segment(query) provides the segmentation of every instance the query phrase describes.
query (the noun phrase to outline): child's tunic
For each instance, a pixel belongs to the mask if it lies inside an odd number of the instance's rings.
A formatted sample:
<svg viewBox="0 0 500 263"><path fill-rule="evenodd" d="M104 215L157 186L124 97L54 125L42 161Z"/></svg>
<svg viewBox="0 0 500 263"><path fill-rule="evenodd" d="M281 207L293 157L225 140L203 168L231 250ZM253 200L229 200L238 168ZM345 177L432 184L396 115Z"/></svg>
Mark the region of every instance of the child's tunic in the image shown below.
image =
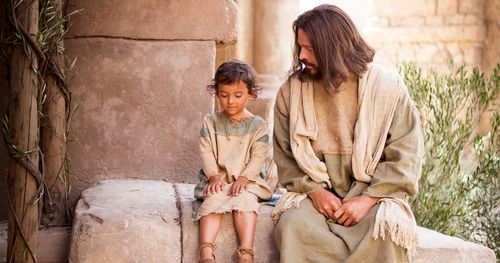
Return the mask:
<svg viewBox="0 0 500 263"><path fill-rule="evenodd" d="M219 175L222 181L226 183L224 190L214 195L205 197L203 202L199 208L195 219L213 213L225 213L235 210L248 212L252 211L258 213L259 209L258 198L269 199L272 195L272 189L261 175L264 169L265 164L270 161L271 157L267 124L260 116L253 116L242 119L237 123L233 123L228 117L221 113L213 113L205 116L203 126L200 133L200 148L203 170L207 179L214 175ZM228 193L234 181L242 175L249 179L247 190L236 196L229 196Z"/></svg>

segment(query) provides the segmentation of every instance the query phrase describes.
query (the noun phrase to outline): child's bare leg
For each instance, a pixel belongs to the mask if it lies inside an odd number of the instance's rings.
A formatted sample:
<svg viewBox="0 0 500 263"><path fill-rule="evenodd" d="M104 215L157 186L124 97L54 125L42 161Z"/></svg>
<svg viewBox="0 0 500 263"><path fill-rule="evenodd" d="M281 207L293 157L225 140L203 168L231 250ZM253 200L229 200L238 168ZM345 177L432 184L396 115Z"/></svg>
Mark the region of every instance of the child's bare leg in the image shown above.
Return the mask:
<svg viewBox="0 0 500 263"><path fill-rule="evenodd" d="M222 214L209 214L200 218L199 230L200 236L200 244L205 242L214 243L220 227L222 219ZM213 250L209 247L205 247L200 250L200 259L212 258Z"/></svg>
<svg viewBox="0 0 500 263"><path fill-rule="evenodd" d="M240 242L240 246L249 249L253 249L253 245L256 222L257 216L255 212L239 212L235 210L233 213L233 219L238 238ZM242 258L252 259L252 255L244 254Z"/></svg>

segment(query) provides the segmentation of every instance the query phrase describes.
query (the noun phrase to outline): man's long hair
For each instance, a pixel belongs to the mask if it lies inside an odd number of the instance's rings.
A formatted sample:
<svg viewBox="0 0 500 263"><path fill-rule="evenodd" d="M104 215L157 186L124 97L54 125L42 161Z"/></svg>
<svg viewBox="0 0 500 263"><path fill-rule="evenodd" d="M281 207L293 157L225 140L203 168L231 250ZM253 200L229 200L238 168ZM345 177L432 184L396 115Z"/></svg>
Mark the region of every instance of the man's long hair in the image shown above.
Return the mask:
<svg viewBox="0 0 500 263"><path fill-rule="evenodd" d="M306 79L319 79L329 91L336 90L342 82L346 81L350 73L354 74L358 77L367 70L367 64L373 61L375 51L363 40L354 24L348 15L337 6L324 4L317 7L300 15L294 22L293 27L295 35L295 43L292 68L290 72L292 77L297 75L302 82ZM311 76L299 58L300 48L298 41L298 28L303 30L308 37L314 51L318 64L318 76Z"/></svg>

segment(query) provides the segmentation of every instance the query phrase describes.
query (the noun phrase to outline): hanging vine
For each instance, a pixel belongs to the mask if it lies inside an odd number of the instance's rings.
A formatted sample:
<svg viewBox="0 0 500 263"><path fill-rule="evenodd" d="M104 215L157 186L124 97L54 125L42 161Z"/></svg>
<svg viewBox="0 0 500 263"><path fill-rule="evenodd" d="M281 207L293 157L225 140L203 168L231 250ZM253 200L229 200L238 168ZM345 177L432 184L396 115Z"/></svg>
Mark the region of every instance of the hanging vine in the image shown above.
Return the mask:
<svg viewBox="0 0 500 263"><path fill-rule="evenodd" d="M40 145L40 131L42 127L47 127L51 130L51 124L44 109L47 99L47 79L52 79L64 100L63 113L64 131L62 136L63 142L61 147L62 161L58 168L59 172L57 176L64 186L63 202L65 206L65 213L68 219L70 212L67 198L70 189L68 181L69 167L69 161L66 152L69 122L77 106L71 106L71 93L68 88L68 79L66 73L72 70L76 60L69 63L65 60L63 40L68 28L68 18L79 11L66 14L67 1L55 0L3 0L5 7L9 25L8 35L2 29L2 42L8 43L8 51L3 54L10 75L12 64L8 64L9 59L13 63L21 63L12 58L15 48L21 49L25 59L29 62L32 79L31 83L25 85L35 85L36 95L36 127L30 127L30 133L36 136L34 148L26 149L16 144L15 136L17 131L11 127L14 120L10 120L7 114L3 117L2 128L4 141L10 157L26 171L36 181L36 192L32 199L26 202L23 209L17 211L13 200L16 195L24 195L24 193L13 192L8 185L8 202L10 213L12 219L9 223L9 232L18 233L12 237L9 233L9 251L22 242L25 248L22 257L31 262L37 262L33 240L22 226L28 211L36 205L39 209L37 221L41 218L41 209L40 202L45 195L45 202L52 205L53 201L50 194L53 184L49 185L46 180L44 155ZM33 28L28 29L20 20L27 21L33 13L37 13L36 25L38 32L31 32ZM11 250L9 254L8 262L19 261ZM13 83L9 79L9 87L13 90ZM8 172L10 177L15 173ZM16 169L14 165L8 169ZM14 96L22 96L21 93Z"/></svg>

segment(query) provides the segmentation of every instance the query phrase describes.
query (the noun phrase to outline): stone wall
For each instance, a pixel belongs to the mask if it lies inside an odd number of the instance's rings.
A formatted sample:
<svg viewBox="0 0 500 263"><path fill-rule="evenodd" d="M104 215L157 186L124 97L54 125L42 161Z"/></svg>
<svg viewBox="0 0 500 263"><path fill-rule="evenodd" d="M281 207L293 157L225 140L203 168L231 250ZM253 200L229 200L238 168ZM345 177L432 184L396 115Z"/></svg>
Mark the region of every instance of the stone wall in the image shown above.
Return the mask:
<svg viewBox="0 0 500 263"><path fill-rule="evenodd" d="M485 15L485 22L486 30L485 45L483 53L483 66L484 70L488 72L495 67L496 64L500 63L500 1L496 0L485 0L485 5L484 9Z"/></svg>
<svg viewBox="0 0 500 263"><path fill-rule="evenodd" d="M412 60L425 67L435 67L439 70L446 68L447 60L451 59L455 62L471 66L476 65L481 67L483 63L483 53L485 53L485 43L486 31L484 11L485 4L483 0L422 0L418 1L404 0L378 0L372 5L371 17L368 25L365 30L367 39L377 50L376 61L392 66L397 64L404 60Z"/></svg>
<svg viewBox="0 0 500 263"><path fill-rule="evenodd" d="M75 203L81 192L96 181L105 178L137 178L162 179L174 182L194 182L199 165L197 150L197 138L202 118L210 109L210 98L204 89L212 77L215 63L216 42L230 42L236 40L236 5L231 1L212 0L208 1L185 0L163 1L158 0L140 1L75 1L69 2L70 10L83 9L82 15L76 15L73 19L66 44L68 57L78 59L71 85L74 101L80 105L71 126L71 142L69 146L69 155L73 163L70 177L72 189L71 204Z"/></svg>

